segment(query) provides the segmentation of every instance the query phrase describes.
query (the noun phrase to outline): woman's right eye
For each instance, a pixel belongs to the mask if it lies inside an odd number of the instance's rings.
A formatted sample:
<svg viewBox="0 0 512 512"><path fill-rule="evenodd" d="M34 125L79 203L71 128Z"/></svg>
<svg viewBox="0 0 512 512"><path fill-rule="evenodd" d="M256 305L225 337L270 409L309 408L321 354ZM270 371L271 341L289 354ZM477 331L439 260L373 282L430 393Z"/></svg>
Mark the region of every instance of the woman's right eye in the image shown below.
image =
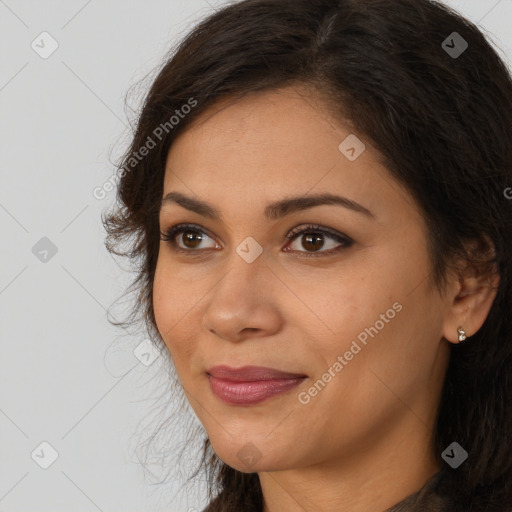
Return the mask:
<svg viewBox="0 0 512 512"><path fill-rule="evenodd" d="M161 240L170 243L176 252L189 253L196 251L202 242L206 239L211 237L208 235L201 229L193 225L184 224L180 224L170 228L165 233L161 232ZM213 247L206 247L206 249L213 249L220 248L220 245L213 241Z"/></svg>

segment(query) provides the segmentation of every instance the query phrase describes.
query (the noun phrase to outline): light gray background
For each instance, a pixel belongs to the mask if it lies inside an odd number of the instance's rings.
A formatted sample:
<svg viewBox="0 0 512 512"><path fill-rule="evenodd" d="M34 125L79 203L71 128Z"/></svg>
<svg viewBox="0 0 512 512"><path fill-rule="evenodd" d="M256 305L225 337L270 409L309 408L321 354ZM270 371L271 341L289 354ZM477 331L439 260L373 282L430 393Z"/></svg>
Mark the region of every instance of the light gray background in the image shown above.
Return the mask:
<svg viewBox="0 0 512 512"><path fill-rule="evenodd" d="M148 367L132 353L145 337L112 328L106 318L106 309L122 294L131 277L105 252L100 215L116 195L111 191L103 201L94 198L92 191L106 182L115 170L109 162L110 149L114 158L125 150L128 134L123 98L131 85L159 65L166 52L200 19L225 2L210 0L136 0L66 0L56 1L0 0L0 224L1 228L0 281L0 512L162 512L192 512L205 506L204 487L198 484L191 492L179 492L180 480L157 486L144 472L130 448L138 441L131 439L139 421L149 417L149 400L157 395L165 378L160 356ZM461 0L447 2L488 32L509 64L512 59L512 0ZM39 35L46 30L60 45L46 60L30 47L34 39L41 51L50 49L50 39L41 44ZM58 248L54 256L40 252L37 258L32 248L45 236ZM47 470L39 465L51 462L51 449L40 443L48 442L59 456ZM176 435L168 438L171 451L185 438Z"/></svg>

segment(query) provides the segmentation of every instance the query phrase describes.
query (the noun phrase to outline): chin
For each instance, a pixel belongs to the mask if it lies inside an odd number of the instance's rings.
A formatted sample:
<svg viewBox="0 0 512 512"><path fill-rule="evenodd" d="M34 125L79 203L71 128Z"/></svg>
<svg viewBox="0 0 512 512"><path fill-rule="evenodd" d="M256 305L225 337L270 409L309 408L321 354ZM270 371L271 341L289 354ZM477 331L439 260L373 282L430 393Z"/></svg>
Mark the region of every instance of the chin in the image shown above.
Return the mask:
<svg viewBox="0 0 512 512"><path fill-rule="evenodd" d="M263 439L261 443L245 442L238 442L231 440L228 446L217 447L212 441L212 446L217 456L226 464L232 468L244 473L249 473L273 471L277 471L291 469L296 466L289 456L290 454L289 450L280 449L271 449L267 444L263 446ZM283 450L283 454L279 451Z"/></svg>

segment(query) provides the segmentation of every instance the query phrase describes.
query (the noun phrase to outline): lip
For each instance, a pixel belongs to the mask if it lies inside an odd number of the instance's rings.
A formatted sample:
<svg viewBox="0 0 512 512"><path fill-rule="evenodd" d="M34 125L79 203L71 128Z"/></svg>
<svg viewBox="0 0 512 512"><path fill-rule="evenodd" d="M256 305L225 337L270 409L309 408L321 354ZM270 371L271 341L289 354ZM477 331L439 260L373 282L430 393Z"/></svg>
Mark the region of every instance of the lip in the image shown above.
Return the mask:
<svg viewBox="0 0 512 512"><path fill-rule="evenodd" d="M293 378L306 377L306 375L286 372L272 368L255 366L246 366L238 368L234 368L224 365L214 366L207 370L208 375L225 380L245 382L280 379L288 379Z"/></svg>
<svg viewBox="0 0 512 512"><path fill-rule="evenodd" d="M230 405L253 405L290 390L300 384L307 376L303 374L296 374L265 367L249 366L238 368L233 368L226 366L214 366L207 371L211 389L216 396L224 402Z"/></svg>

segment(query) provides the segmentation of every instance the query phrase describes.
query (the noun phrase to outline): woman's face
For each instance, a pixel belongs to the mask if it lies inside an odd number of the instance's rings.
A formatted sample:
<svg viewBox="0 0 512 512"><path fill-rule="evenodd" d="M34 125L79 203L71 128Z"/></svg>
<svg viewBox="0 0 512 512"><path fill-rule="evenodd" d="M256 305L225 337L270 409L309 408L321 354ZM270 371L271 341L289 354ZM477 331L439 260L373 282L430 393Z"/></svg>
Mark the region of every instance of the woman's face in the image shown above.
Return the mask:
<svg viewBox="0 0 512 512"><path fill-rule="evenodd" d="M205 428L216 454L229 465L244 472L273 471L344 460L380 450L423 450L421 440L430 437L449 354L443 334L448 299L428 288L429 267L425 225L414 201L379 162L379 154L362 136L357 140L349 129L336 122L315 96L303 89L288 88L253 95L234 103L223 101L176 139L168 155L163 195L180 194L163 202L160 214L160 229L164 233L177 224L192 224L168 241L161 241L154 283L154 308L158 328L169 350L189 402ZM251 374L210 377L209 370L220 365L237 369L247 366L265 367L296 375L288 380L272 374ZM320 199L327 194L344 198L335 202Z"/></svg>

